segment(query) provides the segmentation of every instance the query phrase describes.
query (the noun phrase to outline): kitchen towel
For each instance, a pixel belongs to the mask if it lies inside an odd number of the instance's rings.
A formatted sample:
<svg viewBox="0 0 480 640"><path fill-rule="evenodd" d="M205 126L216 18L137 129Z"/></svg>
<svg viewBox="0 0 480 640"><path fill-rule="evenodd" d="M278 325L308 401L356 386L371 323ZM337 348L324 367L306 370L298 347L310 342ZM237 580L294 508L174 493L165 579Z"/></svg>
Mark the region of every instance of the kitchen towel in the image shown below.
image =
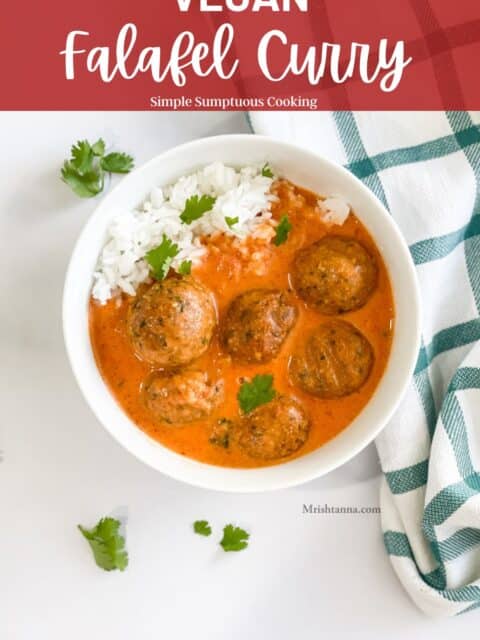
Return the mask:
<svg viewBox="0 0 480 640"><path fill-rule="evenodd" d="M413 379L396 414L376 441L383 472L381 491L382 526L385 546L397 575L416 604L431 616L452 616L480 606L480 200L480 113L476 112L251 112L248 119L254 132L301 145L343 165L365 183L386 206L406 238L418 273L422 303L422 343Z"/></svg>

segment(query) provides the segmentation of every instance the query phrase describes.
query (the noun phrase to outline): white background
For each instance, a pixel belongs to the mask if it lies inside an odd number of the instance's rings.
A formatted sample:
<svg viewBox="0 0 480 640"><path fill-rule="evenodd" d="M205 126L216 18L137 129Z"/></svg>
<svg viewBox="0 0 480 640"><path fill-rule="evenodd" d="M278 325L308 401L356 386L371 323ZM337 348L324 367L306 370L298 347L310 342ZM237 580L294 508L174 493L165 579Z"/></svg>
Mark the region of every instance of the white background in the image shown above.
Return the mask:
<svg viewBox="0 0 480 640"><path fill-rule="evenodd" d="M95 200L79 201L59 179L59 169L71 143L79 138L104 136L107 142L132 153L139 165L170 146L201 136L248 130L243 114L102 113L13 113L0 115L0 268L1 279L0 334L0 448L3 452L0 474L0 640L154 639L307 640L316 638L441 639L469 633L478 627L480 613L475 612L449 621L430 621L411 603L394 575L383 547L378 515L302 515L303 503L375 507L378 503L379 468L373 447L327 477L295 489L263 495L229 495L197 489L176 482L142 465L108 436L87 407L75 383L64 352L61 328L61 299L64 274L77 235L96 204ZM98 570L76 525L93 526L100 516L119 511L128 514L128 547L131 562L125 573ZM249 549L227 555L217 546L224 523L235 522L252 532ZM206 518L214 525L214 535L205 539L192 533L192 521Z"/></svg>

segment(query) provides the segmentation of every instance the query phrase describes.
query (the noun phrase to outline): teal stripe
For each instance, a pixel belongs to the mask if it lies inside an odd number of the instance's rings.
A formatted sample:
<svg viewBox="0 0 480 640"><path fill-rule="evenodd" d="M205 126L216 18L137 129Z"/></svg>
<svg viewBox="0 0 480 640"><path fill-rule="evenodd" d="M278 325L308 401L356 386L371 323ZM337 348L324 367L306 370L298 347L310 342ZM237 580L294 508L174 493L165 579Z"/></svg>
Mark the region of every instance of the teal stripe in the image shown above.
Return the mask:
<svg viewBox="0 0 480 640"><path fill-rule="evenodd" d="M480 320L476 319L465 323L458 324L443 330L434 335L432 341L429 345L421 347L415 370L415 373L422 371L430 364L435 357L446 351L473 343L480 340Z"/></svg>
<svg viewBox="0 0 480 640"><path fill-rule="evenodd" d="M458 613L456 614L457 616L471 611L480 607L480 600L469 606Z"/></svg>
<svg viewBox="0 0 480 640"><path fill-rule="evenodd" d="M416 489L426 484L428 476L428 458L414 465L394 471L386 472L385 476L391 491L394 494L402 494Z"/></svg>
<svg viewBox="0 0 480 640"><path fill-rule="evenodd" d="M437 412L431 382L430 380L428 366L426 366L420 371L415 373L414 378L414 383L422 405L425 415L426 422L430 438L433 438L437 421Z"/></svg>
<svg viewBox="0 0 480 640"><path fill-rule="evenodd" d="M469 445L469 437L465 420L457 395L458 391L469 389L480 389L480 369L475 367L462 367L457 370L450 383L448 389L441 412L442 422L451 442L455 456L458 469L463 478L470 478L475 477L475 472L472 461Z"/></svg>
<svg viewBox="0 0 480 640"><path fill-rule="evenodd" d="M362 179L364 183L382 202L388 209L387 201L382 184L368 155L364 146L353 114L349 111L338 111L333 113L337 128L349 162L349 167L355 163L361 163L369 168L365 175Z"/></svg>
<svg viewBox="0 0 480 640"><path fill-rule="evenodd" d="M459 482L448 486L439 491L426 507L424 511L423 524L424 531L429 541L437 543L436 538L433 534L433 527L440 525L450 518L466 501L477 494L480 489L480 475L475 473Z"/></svg>
<svg viewBox="0 0 480 640"><path fill-rule="evenodd" d="M443 258L455 250L456 247L466 240L480 235L480 215L477 214L472 217L469 223L458 230L445 235L420 241L410 246L410 251L413 259L416 265L422 264Z"/></svg>
<svg viewBox="0 0 480 640"><path fill-rule="evenodd" d="M443 597L448 600L453 602L478 601L480 600L480 587L476 586L466 585L468 586L461 587L457 589L447 589L440 592Z"/></svg>
<svg viewBox="0 0 480 640"><path fill-rule="evenodd" d="M480 127L476 125L470 125L455 134L441 137L431 141L408 147L387 151L362 159L351 162L347 167L359 178L363 179L377 172L393 167L436 159L459 151L480 142Z"/></svg>
<svg viewBox="0 0 480 640"><path fill-rule="evenodd" d="M456 372L452 378L449 386L449 390L454 391L469 389L480 389L480 368L474 367L461 367Z"/></svg>
<svg viewBox="0 0 480 640"><path fill-rule="evenodd" d="M443 565L441 565L433 571L423 576L426 583L431 587L435 589L440 591L446 588L446 574Z"/></svg>
<svg viewBox="0 0 480 640"><path fill-rule="evenodd" d="M459 530L447 539L438 543L438 546L440 554L444 563L455 559L476 546L480 544L480 529L470 528L466 528Z"/></svg>
<svg viewBox="0 0 480 640"><path fill-rule="evenodd" d="M480 237L478 236L467 239L464 246L468 273L473 294L478 312L480 313Z"/></svg>
<svg viewBox="0 0 480 640"><path fill-rule="evenodd" d="M385 532L383 538L386 549L389 555L400 557L407 557L413 560L413 555L408 538L404 533L389 530Z"/></svg>
<svg viewBox="0 0 480 640"><path fill-rule="evenodd" d="M446 576L441 554L441 548L435 534L435 527L441 524L447 520L462 506L472 497L476 495L480 488L480 476L476 473L464 480L444 488L435 496L425 508L422 523L422 528L425 536L430 543L430 548L444 574ZM445 588L446 584L442 587Z"/></svg>
<svg viewBox="0 0 480 640"><path fill-rule="evenodd" d="M388 530L383 534L384 543L387 553L391 556L408 558L414 564L419 575L424 582L431 587L438 590L444 589L446 584L445 571L442 565L429 573L423 574L420 570L416 562L408 537L402 532Z"/></svg>
<svg viewBox="0 0 480 640"><path fill-rule="evenodd" d="M469 278L478 312L480 313L480 238L475 236L470 238L464 244L465 256ZM466 146L463 151L467 159L474 174L476 182L476 196L472 215L480 215L480 145ZM451 127L458 139L462 140L462 131L468 126L474 125L472 119L468 112L447 112L447 116Z"/></svg>
<svg viewBox="0 0 480 640"><path fill-rule="evenodd" d="M442 423L451 443L455 457L458 471L463 478L470 476L475 473L471 458L466 423L458 399L453 391L449 390L446 395L441 411Z"/></svg>
<svg viewBox="0 0 480 640"><path fill-rule="evenodd" d="M450 601L457 602L475 602L480 601L480 588L469 585L455 589L446 589L446 575L444 563L455 559L470 549L480 544L480 529L467 528L458 531L449 538L438 543L434 533L434 526L441 524L447 519L471 497L477 494L480 488L480 474L476 473L465 480L469 482L460 482L445 488L430 502L425 511L424 522L424 531L439 565L436 569L427 574L423 574L418 567L410 543L406 534L396 531L385 531L384 536L384 544L389 555L408 558L413 562L419 575L425 583L438 591L441 596ZM426 526L426 517L431 521Z"/></svg>

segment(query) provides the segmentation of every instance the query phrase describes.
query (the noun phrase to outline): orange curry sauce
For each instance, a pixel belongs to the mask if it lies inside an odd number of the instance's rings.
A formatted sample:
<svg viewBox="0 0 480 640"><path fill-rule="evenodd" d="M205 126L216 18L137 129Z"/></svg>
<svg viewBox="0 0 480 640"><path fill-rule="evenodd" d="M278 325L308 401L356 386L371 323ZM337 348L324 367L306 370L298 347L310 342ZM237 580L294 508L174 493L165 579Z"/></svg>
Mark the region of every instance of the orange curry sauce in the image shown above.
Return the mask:
<svg viewBox="0 0 480 640"><path fill-rule="evenodd" d="M220 320L230 301L240 293L253 288L277 288L291 291L289 280L290 266L297 250L318 240L328 233L351 237L361 242L376 259L379 271L378 286L364 307L341 316L361 330L371 343L375 356L372 372L364 385L351 395L336 399L322 399L314 397L293 386L288 380L288 361L296 343L303 340L315 326L331 316L325 316L308 307L291 292L299 311L299 316L278 357L270 363L249 365L234 362L221 349L216 335L205 355L189 366L193 369L209 371L212 381L221 378L225 381L225 402L207 419L177 427L160 423L149 413L142 402L141 385L152 370L152 366L140 360L134 354L127 335L126 316L130 298L112 299L104 306L90 300L90 333L97 364L104 379L120 406L136 424L150 436L176 452L206 463L231 467L255 467L276 464L305 454L316 449L346 428L365 406L374 392L386 367L392 341L394 312L393 297L386 268L374 242L365 228L352 212L342 226L327 227L321 220L316 204L318 196L296 187L297 202L293 207L289 183L282 181L276 185L279 202L272 205L273 218L279 220L286 212L293 226L286 242L278 247L271 242L249 239L246 244L222 235L208 242L209 250L201 265L192 269L192 274L214 292ZM303 404L311 419L311 431L306 444L289 458L271 461L249 458L234 442L226 449L209 442L213 426L221 418L235 419L239 417L237 394L241 381L260 373L273 373L276 392L293 395Z"/></svg>

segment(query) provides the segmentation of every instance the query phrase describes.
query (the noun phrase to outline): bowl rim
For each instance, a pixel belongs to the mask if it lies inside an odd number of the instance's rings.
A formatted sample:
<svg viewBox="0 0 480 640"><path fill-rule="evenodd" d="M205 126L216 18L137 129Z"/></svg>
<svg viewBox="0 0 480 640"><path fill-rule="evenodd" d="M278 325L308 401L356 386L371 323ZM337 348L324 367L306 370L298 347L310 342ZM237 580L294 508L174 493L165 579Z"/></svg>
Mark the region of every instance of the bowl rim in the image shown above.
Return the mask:
<svg viewBox="0 0 480 640"><path fill-rule="evenodd" d="M62 313L63 334L67 355L75 378L90 409L110 435L135 457L164 474L197 487L222 491L246 493L267 491L297 486L322 476L346 463L371 443L386 425L402 400L413 374L420 347L421 325L420 291L416 271L406 242L389 212L377 197L355 176L341 165L304 147L270 137L253 134L225 134L220 136L203 137L169 148L138 167L126 176L100 200L83 227L76 241L66 273L63 292ZM376 208L395 243L395 250L404 270L403 274L410 296L409 319L413 332L402 353L403 366L390 393L393 397L379 413L374 424L359 435L351 446L340 446L340 453L335 452L335 442L348 437L348 433L377 397L390 366L398 329L396 325L387 367L372 397L351 424L329 441L314 451L292 460L265 467L242 469L211 465L177 454L149 436L133 423L113 397L95 365L96 377L110 398L110 411L114 405L116 415L120 412L137 434L124 433L111 423L92 390L88 377L91 366L81 368L89 359L89 366L94 358L87 327L87 338L90 354L79 355L72 317L72 306L75 302L75 288L78 283L76 271L81 263L82 246L96 225L97 219L119 192L126 188L125 182L135 184L136 178L161 161L166 162L170 156L185 154L204 145L226 144L247 141L256 145L273 145L296 154L300 153L314 162L324 165L350 183ZM330 461L306 466L302 472L302 461L322 451L333 450ZM158 464L157 455L146 454L146 448L139 445L139 433L157 453L162 449L163 464ZM281 470L296 463L296 473L282 475ZM391 272L389 273L396 305L396 293ZM373 235L374 242L379 246L379 239ZM362 221L362 214L357 214Z"/></svg>

